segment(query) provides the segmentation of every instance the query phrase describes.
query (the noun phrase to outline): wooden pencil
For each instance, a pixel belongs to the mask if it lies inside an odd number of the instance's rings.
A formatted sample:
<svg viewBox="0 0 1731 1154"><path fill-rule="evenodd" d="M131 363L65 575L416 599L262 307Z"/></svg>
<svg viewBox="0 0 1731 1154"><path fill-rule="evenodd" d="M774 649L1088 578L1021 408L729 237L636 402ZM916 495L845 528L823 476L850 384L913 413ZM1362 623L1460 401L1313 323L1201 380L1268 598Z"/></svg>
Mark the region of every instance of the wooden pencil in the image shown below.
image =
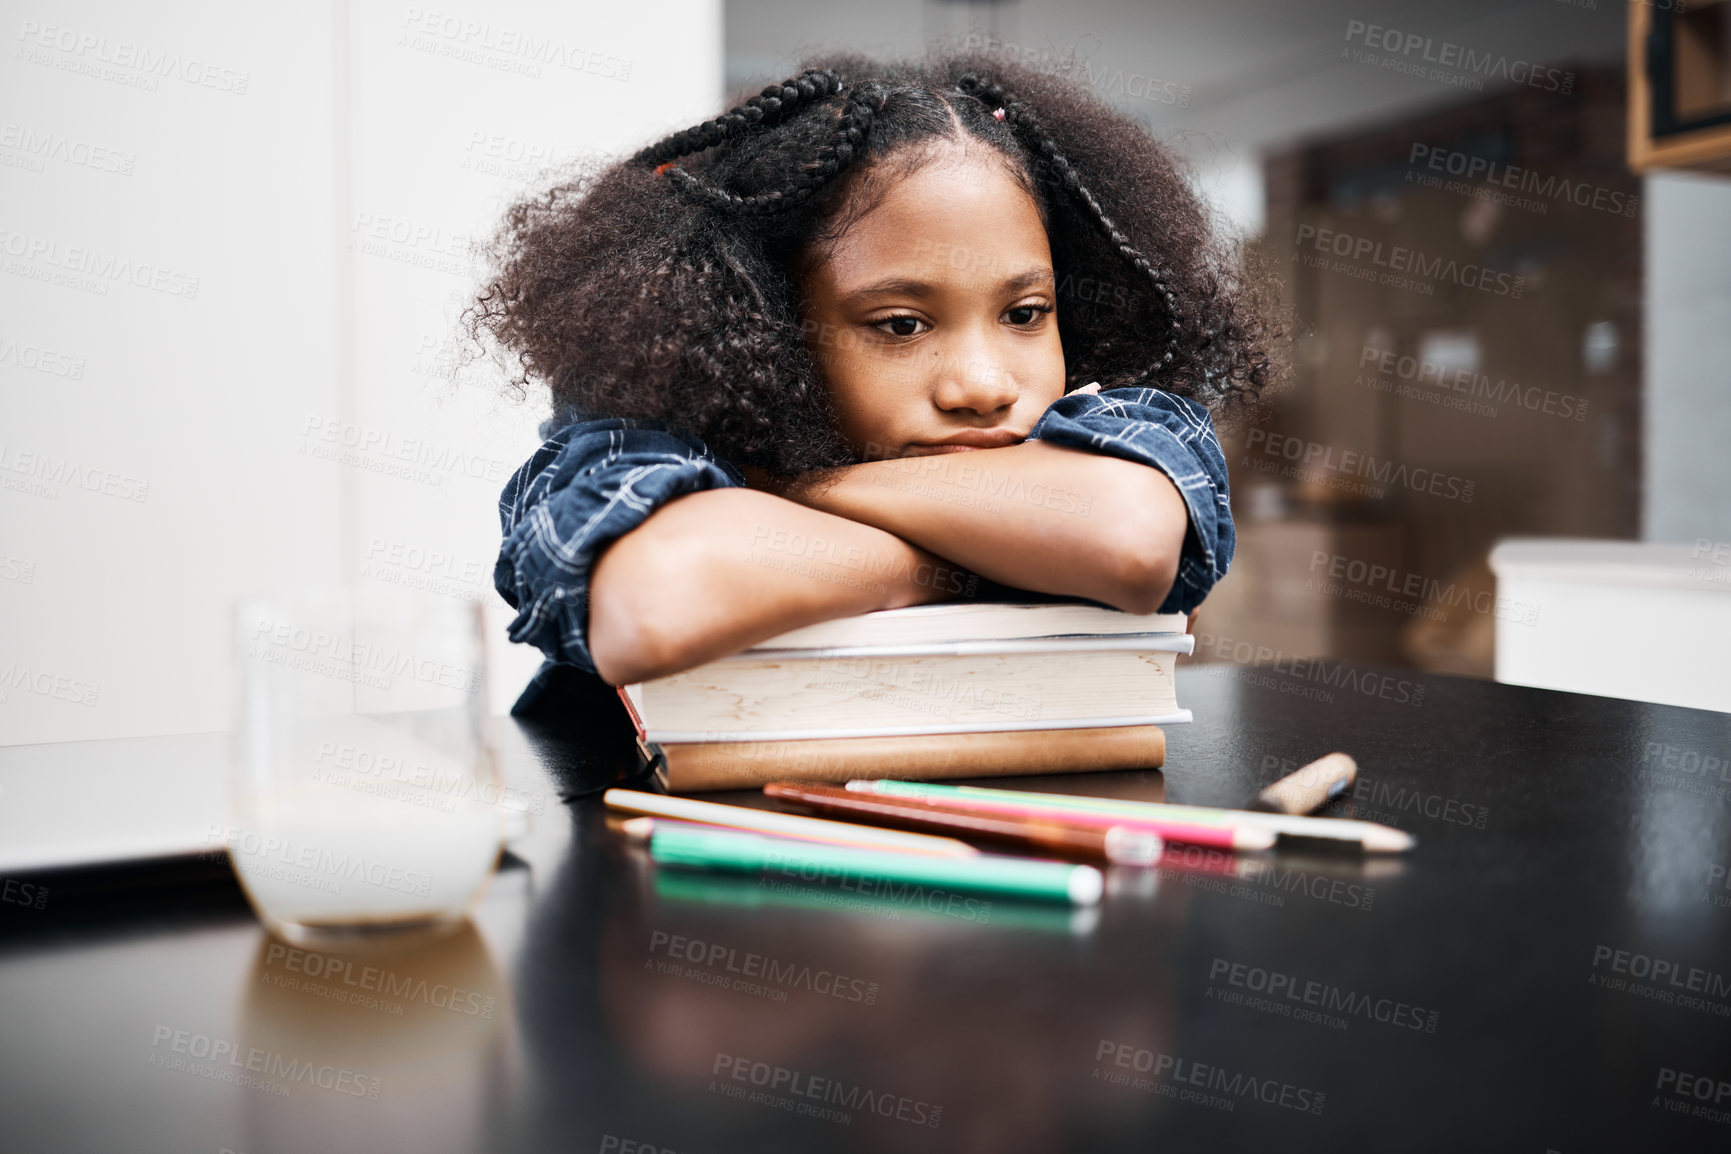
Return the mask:
<svg viewBox="0 0 1731 1154"><path fill-rule="evenodd" d="M603 801L611 809L646 815L843 845L943 856L972 856L980 851L958 839L887 830L881 827L834 821L750 808L615 788L604 792Z"/></svg>
<svg viewBox="0 0 1731 1154"><path fill-rule="evenodd" d="M1033 851L1117 864L1157 865L1164 843L1157 834L1127 826L1088 825L1055 819L1032 819L953 811L924 802L864 795L835 786L801 782L772 782L762 788L767 796L806 808L899 828L1000 842Z"/></svg>

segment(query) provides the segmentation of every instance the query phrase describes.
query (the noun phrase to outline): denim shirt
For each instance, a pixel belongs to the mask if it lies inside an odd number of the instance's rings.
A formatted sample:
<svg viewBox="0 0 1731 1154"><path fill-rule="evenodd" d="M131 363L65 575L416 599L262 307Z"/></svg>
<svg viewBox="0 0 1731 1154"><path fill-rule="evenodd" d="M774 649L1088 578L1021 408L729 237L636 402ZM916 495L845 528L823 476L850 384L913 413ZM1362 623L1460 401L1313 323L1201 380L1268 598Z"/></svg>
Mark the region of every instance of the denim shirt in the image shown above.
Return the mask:
<svg viewBox="0 0 1731 1154"><path fill-rule="evenodd" d="M588 643L589 581L595 560L608 544L637 527L661 505L690 492L748 485L738 468L714 455L701 440L642 419L603 417L542 424L543 445L511 478L499 499L503 542L493 577L497 591L519 613L507 628L510 640L535 645L547 658L512 712L524 712L553 679L556 665L596 673ZM1195 608L1227 571L1235 546L1226 463L1205 406L1154 388L1124 387L1098 393L1071 393L1051 403L1027 437L1144 464L1165 473L1181 494L1190 516L1175 583L1160 612L1187 612Z"/></svg>

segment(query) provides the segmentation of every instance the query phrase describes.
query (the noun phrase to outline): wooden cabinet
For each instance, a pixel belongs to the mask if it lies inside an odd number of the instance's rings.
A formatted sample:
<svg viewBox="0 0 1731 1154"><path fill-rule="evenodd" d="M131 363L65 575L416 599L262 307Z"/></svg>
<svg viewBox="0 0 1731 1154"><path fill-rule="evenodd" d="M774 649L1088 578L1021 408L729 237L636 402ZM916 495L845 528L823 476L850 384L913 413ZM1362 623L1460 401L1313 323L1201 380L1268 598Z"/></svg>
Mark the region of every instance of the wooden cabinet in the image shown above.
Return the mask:
<svg viewBox="0 0 1731 1154"><path fill-rule="evenodd" d="M1503 540L1490 555L1499 604L1522 607L1520 620L1498 624L1495 636L1495 678L1501 682L1731 713L1731 679L1725 672L1725 655L1731 651L1731 543L1703 540L1685 544L1547 538Z"/></svg>
<svg viewBox="0 0 1731 1154"><path fill-rule="evenodd" d="M1629 5L1628 42L1628 163L1637 173L1654 169L1687 169L1731 173L1731 0L1645 0Z"/></svg>

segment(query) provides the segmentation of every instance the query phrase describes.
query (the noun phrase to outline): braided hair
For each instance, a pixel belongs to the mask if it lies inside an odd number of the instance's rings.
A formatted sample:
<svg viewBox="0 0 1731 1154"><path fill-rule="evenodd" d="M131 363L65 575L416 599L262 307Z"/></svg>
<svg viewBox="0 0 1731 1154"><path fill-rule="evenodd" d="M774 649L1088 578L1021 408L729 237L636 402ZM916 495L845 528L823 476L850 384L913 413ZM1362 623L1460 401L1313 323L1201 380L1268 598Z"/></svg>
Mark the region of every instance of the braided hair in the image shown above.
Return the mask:
<svg viewBox="0 0 1731 1154"><path fill-rule="evenodd" d="M1068 391L1087 383L1154 386L1224 409L1254 406L1275 377L1261 298L1231 249L1215 240L1202 207L1165 150L1142 129L1070 81L992 52L977 52L890 65L847 54L820 61L715 118L669 136L596 174L572 178L512 207L491 246L495 273L466 315L470 336L515 353L514 389L539 381L549 386L557 416L610 415L653 419L702 438L722 458L783 476L858 460L842 434L802 320L801 273L897 180L960 140L983 143L1032 199L1051 242Z"/></svg>
<svg viewBox="0 0 1731 1154"><path fill-rule="evenodd" d="M1163 281L1163 275L1122 235L1078 173L1028 108L1009 94L1002 86L969 72L958 81L957 88L985 101L994 109L1002 109L1009 123L1036 148L1067 192L1085 205L1094 219L1129 264L1150 281L1170 319L1170 334L1158 368L1169 366L1174 361L1178 346L1178 334L1182 327L1176 297Z"/></svg>
<svg viewBox="0 0 1731 1154"><path fill-rule="evenodd" d="M640 152L632 159L640 163L654 163L680 188L722 212L751 216L772 214L804 203L851 161L854 147L862 143L871 126L873 113L869 101L850 96L836 129L834 138L819 148L813 158L796 169L787 188L745 197L705 183L671 161L714 147L756 125L773 126L797 109L800 103L838 93L843 85L833 70L811 71L781 85L766 87L761 94L720 118L677 134Z"/></svg>

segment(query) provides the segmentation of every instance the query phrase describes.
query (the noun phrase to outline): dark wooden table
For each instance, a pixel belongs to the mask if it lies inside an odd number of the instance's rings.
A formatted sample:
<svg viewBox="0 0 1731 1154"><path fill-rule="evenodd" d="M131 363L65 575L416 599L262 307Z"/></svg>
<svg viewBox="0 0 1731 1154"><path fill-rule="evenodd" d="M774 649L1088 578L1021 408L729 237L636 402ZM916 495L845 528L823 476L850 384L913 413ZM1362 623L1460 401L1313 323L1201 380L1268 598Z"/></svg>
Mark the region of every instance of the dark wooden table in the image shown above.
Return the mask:
<svg viewBox="0 0 1731 1154"><path fill-rule="evenodd" d="M1110 875L1108 899L1095 911L870 895L659 871L606 827L593 793L630 767L622 719L606 708L557 728L514 729L513 777L530 796L551 799L460 934L359 958L294 950L261 931L223 868L51 879L43 906L0 901L0 1145L8 1151L338 1152L352 1151L1058 1151L1245 1150L1731 1150L1731 715L1345 665L1315 665L1298 673L1195 666L1180 672L1180 696L1198 720L1171 728L1167 772L1039 780L1035 786L1212 804L1241 802L1295 764L1340 747L1361 762L1360 796L1333 809L1398 824L1420 839L1405 861L1373 861L1291 852L1227 873L1204 861Z"/></svg>

